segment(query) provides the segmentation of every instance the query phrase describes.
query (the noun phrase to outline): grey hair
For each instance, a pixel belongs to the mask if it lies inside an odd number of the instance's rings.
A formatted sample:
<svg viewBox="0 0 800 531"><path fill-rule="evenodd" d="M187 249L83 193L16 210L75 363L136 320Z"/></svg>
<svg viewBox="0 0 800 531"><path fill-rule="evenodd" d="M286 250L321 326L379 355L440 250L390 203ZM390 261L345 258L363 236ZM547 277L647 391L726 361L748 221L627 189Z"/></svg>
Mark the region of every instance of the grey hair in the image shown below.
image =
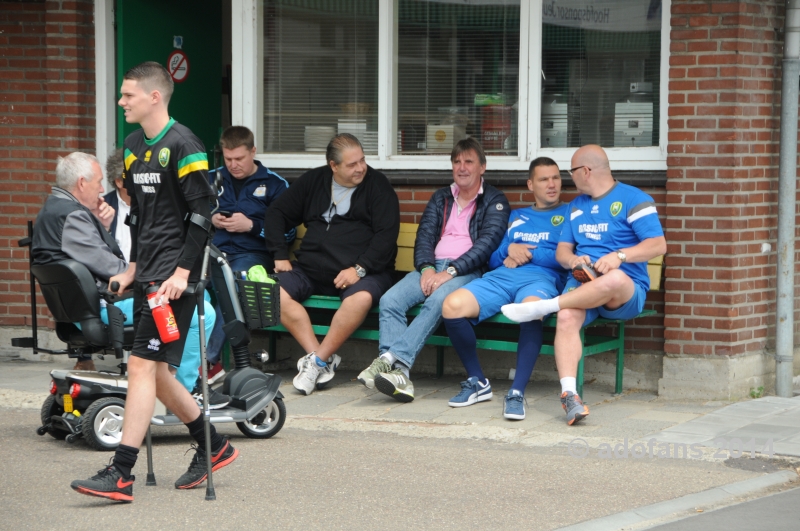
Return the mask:
<svg viewBox="0 0 800 531"><path fill-rule="evenodd" d="M93 164L99 164L97 158L92 155L80 152L74 152L64 157L59 157L56 168L56 185L70 192L74 190L80 178L84 178L88 182L92 182L94 173Z"/></svg>
<svg viewBox="0 0 800 531"><path fill-rule="evenodd" d="M110 185L110 191L113 191L117 189L115 179L122 177L123 169L123 148L118 148L111 153L107 159L106 164L106 177L107 181Z"/></svg>
<svg viewBox="0 0 800 531"><path fill-rule="evenodd" d="M326 152L326 159L329 165L332 161L337 165L342 162L342 152L346 149L354 148L356 147L361 148L363 153L363 148L358 138L352 134L346 133L342 133L335 136L328 144Z"/></svg>

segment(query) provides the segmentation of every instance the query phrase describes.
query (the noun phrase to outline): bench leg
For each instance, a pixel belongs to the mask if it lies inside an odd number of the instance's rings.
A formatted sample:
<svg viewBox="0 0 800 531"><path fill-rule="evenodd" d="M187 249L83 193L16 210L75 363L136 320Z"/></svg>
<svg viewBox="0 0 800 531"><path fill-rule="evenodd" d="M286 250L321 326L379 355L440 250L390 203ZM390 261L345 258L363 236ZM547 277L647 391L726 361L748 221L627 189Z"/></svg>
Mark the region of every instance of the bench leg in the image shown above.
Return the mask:
<svg viewBox="0 0 800 531"><path fill-rule="evenodd" d="M583 347L585 344L584 328L581 328L580 333L580 337L582 350L580 359L578 365L576 377L576 384L577 394L583 398L584 371L584 360Z"/></svg>
<svg viewBox="0 0 800 531"><path fill-rule="evenodd" d="M440 378L443 376L444 352L444 346L437 346L436 349L437 354L436 365L436 378Z"/></svg>
<svg viewBox="0 0 800 531"><path fill-rule="evenodd" d="M622 321L618 326L619 336L619 346L617 350L616 369L615 394L621 394L623 387L624 352L624 344L625 338L624 329L625 325Z"/></svg>
<svg viewBox="0 0 800 531"><path fill-rule="evenodd" d="M269 335L269 351L270 359L274 361L278 360L277 353L277 333L270 330Z"/></svg>

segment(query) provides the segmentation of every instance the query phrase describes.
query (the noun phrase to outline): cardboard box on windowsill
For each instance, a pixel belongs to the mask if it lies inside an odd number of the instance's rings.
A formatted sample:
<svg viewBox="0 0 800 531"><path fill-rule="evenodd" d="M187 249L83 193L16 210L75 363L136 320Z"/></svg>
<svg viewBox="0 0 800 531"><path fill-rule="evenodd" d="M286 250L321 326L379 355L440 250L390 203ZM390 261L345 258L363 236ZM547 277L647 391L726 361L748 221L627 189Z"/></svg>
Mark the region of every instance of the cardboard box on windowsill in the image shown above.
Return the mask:
<svg viewBox="0 0 800 531"><path fill-rule="evenodd" d="M467 137L464 126L452 125L427 125L426 146L428 152L435 151L439 151L449 153L458 141Z"/></svg>

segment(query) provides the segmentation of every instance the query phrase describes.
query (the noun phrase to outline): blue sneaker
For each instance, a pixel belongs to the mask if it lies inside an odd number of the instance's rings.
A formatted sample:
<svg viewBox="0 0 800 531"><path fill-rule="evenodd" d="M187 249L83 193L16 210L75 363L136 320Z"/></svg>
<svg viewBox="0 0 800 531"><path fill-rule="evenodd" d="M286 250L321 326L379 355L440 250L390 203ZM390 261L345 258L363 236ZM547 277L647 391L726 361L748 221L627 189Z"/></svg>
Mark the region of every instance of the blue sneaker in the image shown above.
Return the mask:
<svg viewBox="0 0 800 531"><path fill-rule="evenodd" d="M504 418L515 420L523 420L526 415L525 406L526 408L526 401L523 394L519 390L511 389L504 400Z"/></svg>
<svg viewBox="0 0 800 531"><path fill-rule="evenodd" d="M469 406L475 403L488 400L492 398L492 392L490 383L487 378L485 385L480 383L477 377L471 377L460 383L462 389L460 393L451 399L448 403L450 407L460 407Z"/></svg>

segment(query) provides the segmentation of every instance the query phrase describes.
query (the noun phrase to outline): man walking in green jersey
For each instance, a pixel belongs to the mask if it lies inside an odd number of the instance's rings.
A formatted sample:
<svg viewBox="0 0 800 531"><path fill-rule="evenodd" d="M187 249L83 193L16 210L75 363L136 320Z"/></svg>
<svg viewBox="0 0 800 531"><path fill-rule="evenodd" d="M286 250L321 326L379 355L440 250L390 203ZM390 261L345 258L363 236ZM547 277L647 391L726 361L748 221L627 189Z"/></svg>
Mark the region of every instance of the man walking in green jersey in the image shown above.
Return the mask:
<svg viewBox="0 0 800 531"><path fill-rule="evenodd" d="M133 283L135 339L128 365L128 386L122 438L111 463L90 479L73 481L71 487L79 493L127 502L133 501L132 487L135 479L131 472L154 411L156 397L185 423L197 444L189 469L175 483L176 488L184 489L196 487L207 478L204 426L201 413L194 399L170 373L169 366L179 366L186 336L195 306L195 296L182 296L188 285L201 279L202 255L209 234L201 224L183 221L196 214L210 221L210 202L214 195L208 181L208 160L203 144L190 130L169 116L168 103L173 91L173 81L164 67L154 62L145 62L131 69L124 76L119 104L124 110L126 122L139 124L141 128L128 136L124 143L124 185L131 198L131 239L130 266L120 279L120 292ZM144 291L152 283L159 285L157 296L163 303L170 302L180 334L180 339L167 343L162 342ZM213 470L223 467L237 458L239 452L210 425Z"/></svg>

